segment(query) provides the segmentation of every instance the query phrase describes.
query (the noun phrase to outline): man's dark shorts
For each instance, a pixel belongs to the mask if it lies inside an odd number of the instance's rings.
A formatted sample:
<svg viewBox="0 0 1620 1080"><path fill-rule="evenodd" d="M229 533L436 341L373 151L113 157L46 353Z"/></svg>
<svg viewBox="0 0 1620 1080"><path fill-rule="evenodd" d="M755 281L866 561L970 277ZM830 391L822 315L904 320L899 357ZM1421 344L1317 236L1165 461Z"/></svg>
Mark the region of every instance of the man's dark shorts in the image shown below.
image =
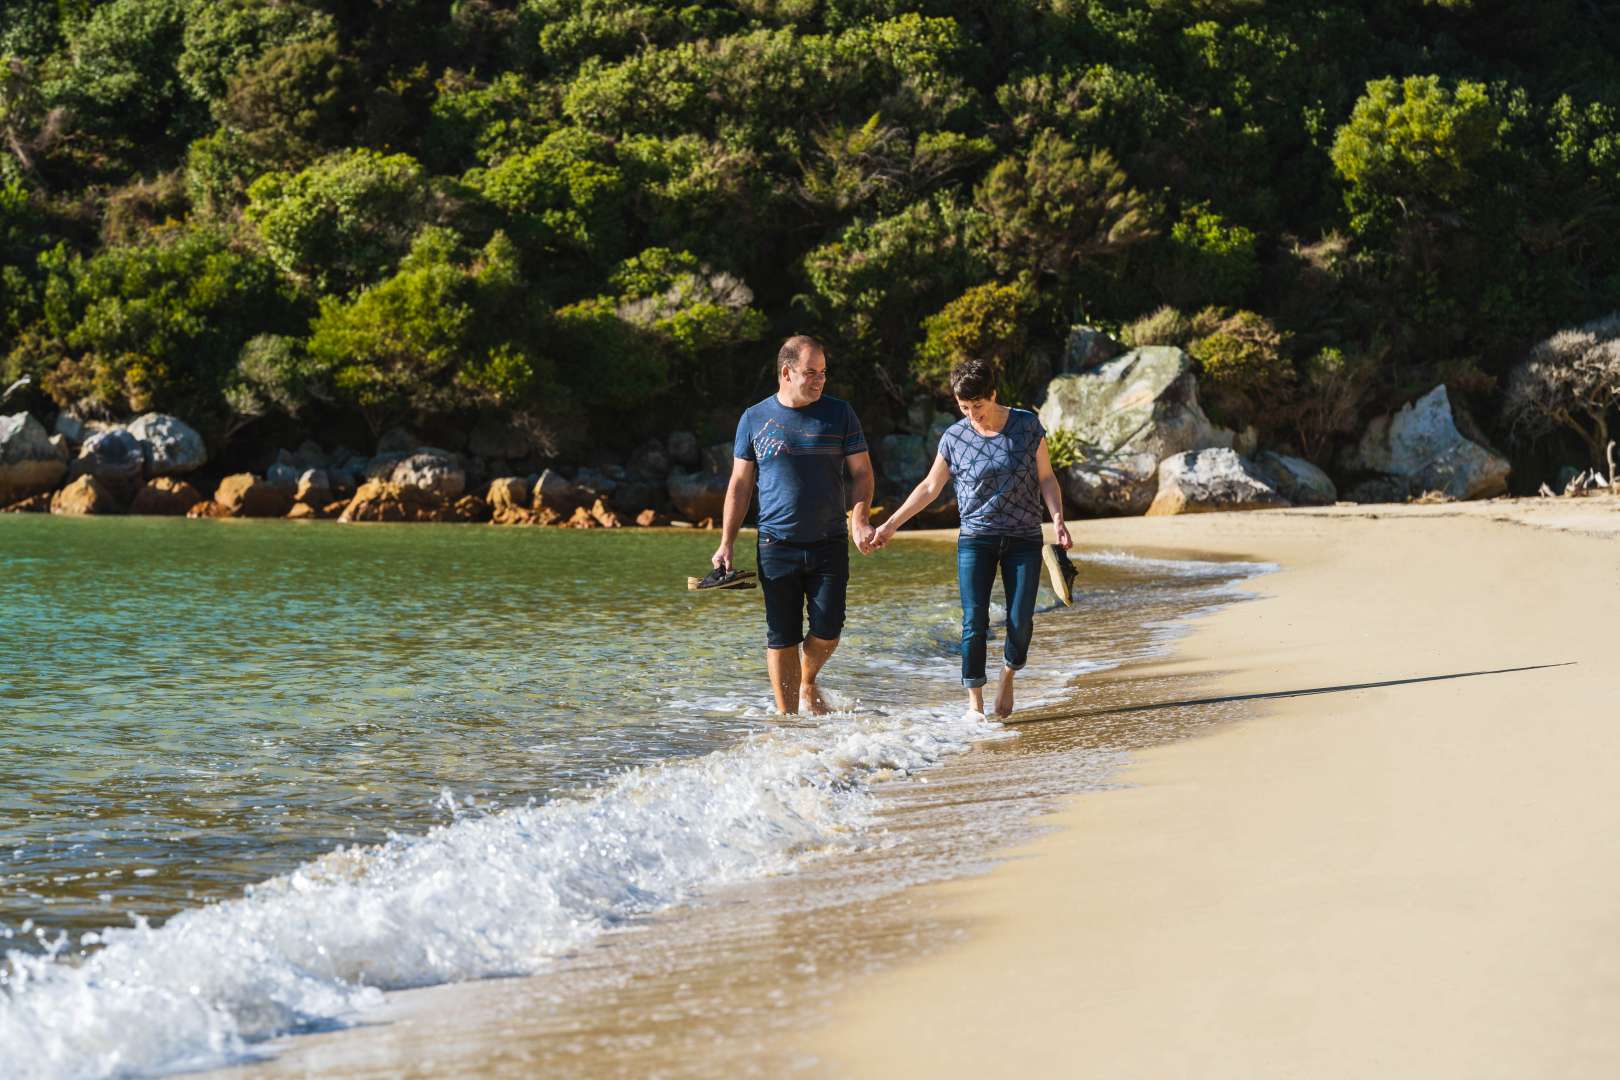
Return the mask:
<svg viewBox="0 0 1620 1080"><path fill-rule="evenodd" d="M809 634L823 640L835 640L840 636L845 616L845 603L849 571L847 538L841 535L812 543L793 543L761 535L757 546L757 563L760 586L765 602L768 648L795 647L805 639L805 615L808 614Z"/></svg>

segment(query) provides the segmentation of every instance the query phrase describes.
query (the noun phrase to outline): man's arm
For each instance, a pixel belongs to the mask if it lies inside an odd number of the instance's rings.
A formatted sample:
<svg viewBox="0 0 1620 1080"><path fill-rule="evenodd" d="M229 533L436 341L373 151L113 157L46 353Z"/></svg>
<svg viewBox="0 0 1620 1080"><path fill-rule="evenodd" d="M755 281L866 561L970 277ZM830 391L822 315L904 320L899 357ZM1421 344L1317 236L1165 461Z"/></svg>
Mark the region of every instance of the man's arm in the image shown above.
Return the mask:
<svg viewBox="0 0 1620 1080"><path fill-rule="evenodd" d="M871 552L874 531L869 522L869 511L874 492L874 475L869 452L863 451L846 456L846 463L854 483L854 502L851 514L851 523L853 538L859 551L865 554Z"/></svg>
<svg viewBox="0 0 1620 1080"><path fill-rule="evenodd" d="M729 481L724 504L721 542L712 559L712 564L728 571L732 569L733 545L744 520L754 493L757 463L740 458L734 458L732 473Z"/></svg>

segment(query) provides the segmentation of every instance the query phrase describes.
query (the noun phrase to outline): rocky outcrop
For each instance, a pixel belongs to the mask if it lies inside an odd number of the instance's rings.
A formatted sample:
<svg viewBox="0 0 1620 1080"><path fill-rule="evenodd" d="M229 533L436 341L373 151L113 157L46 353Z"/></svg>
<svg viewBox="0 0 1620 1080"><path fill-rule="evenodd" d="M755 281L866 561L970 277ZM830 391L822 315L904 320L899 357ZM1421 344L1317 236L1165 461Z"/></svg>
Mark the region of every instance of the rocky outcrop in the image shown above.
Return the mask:
<svg viewBox="0 0 1620 1080"><path fill-rule="evenodd" d="M678 471L670 474L665 487L671 502L682 517L694 521L709 517L717 518L722 516L729 477L713 472L690 472Z"/></svg>
<svg viewBox="0 0 1620 1080"><path fill-rule="evenodd" d="M1157 492L1158 463L1175 454L1232 445L1232 434L1214 426L1199 406L1193 363L1182 350L1169 346L1140 347L1081 372L1057 376L1049 383L1038 415L1047 433L1072 432L1078 443L1078 459L1062 479L1065 492L1079 512L1109 515L1139 513L1151 504Z"/></svg>
<svg viewBox="0 0 1620 1080"><path fill-rule="evenodd" d="M538 512L544 507L560 512L571 509L579 499L572 482L554 470L546 469L539 476L533 486L531 507Z"/></svg>
<svg viewBox="0 0 1620 1080"><path fill-rule="evenodd" d="M1231 449L1215 448L1172 455L1161 462L1158 479L1158 491L1146 514L1154 516L1202 512L1235 511L1288 507L1288 501L1266 483L1250 463Z"/></svg>
<svg viewBox="0 0 1620 1080"><path fill-rule="evenodd" d="M160 516L184 516L198 503L202 501L202 495L188 482L168 476L159 476L147 482L136 495L130 507L130 514Z"/></svg>
<svg viewBox="0 0 1620 1080"><path fill-rule="evenodd" d="M520 477L501 477L490 482L486 498L494 513L514 509L526 509L530 503L530 492L528 480Z"/></svg>
<svg viewBox="0 0 1620 1080"><path fill-rule="evenodd" d="M445 520L446 507L443 502L417 487L401 485L372 479L361 486L338 519L342 522L415 522Z"/></svg>
<svg viewBox="0 0 1620 1080"><path fill-rule="evenodd" d="M414 488L438 499L451 503L462 496L466 488L466 473L453 456L442 450L423 448L396 463L391 475L391 482L397 486Z"/></svg>
<svg viewBox="0 0 1620 1080"><path fill-rule="evenodd" d="M212 501L225 513L221 516L265 518L285 516L292 502L289 492L249 473L238 473L226 477L220 482Z"/></svg>
<svg viewBox="0 0 1620 1080"><path fill-rule="evenodd" d="M1320 468L1301 458L1266 451L1261 453L1251 461L1255 472L1274 490L1295 506L1332 506L1338 499L1337 489L1330 477Z"/></svg>
<svg viewBox="0 0 1620 1080"><path fill-rule="evenodd" d="M1465 437L1459 430L1443 383L1392 415L1377 418L1369 426L1356 447L1347 452L1341 462L1346 472L1375 474L1373 484L1356 485L1356 492L1377 491L1404 492L1405 497L1435 491L1456 499L1486 498L1505 493L1511 465L1503 456ZM1378 480L1395 481L1378 485Z"/></svg>
<svg viewBox="0 0 1620 1080"><path fill-rule="evenodd" d="M1056 472L1067 502L1081 515L1098 517L1139 515L1146 512L1157 492L1159 461L1152 453L1126 451L1110 454L1083 452L1078 460Z"/></svg>
<svg viewBox="0 0 1620 1080"><path fill-rule="evenodd" d="M71 477L89 476L95 478L119 502L127 504L140 488L144 471L144 456L140 442L126 429L115 428L95 433L85 439L70 469Z"/></svg>
<svg viewBox="0 0 1620 1080"><path fill-rule="evenodd" d="M8 505L32 495L49 491L61 481L68 468L44 427L28 413L21 412L8 416L0 416L0 505Z"/></svg>
<svg viewBox="0 0 1620 1080"><path fill-rule="evenodd" d="M178 475L191 472L207 463L207 452L202 438L193 428L174 416L154 412L144 414L128 425L128 431L140 444L143 456L145 472L148 477Z"/></svg>
<svg viewBox="0 0 1620 1080"><path fill-rule="evenodd" d="M65 487L55 492L51 500L51 513L63 515L93 515L118 513L122 502L100 481L91 475L81 475Z"/></svg>
<svg viewBox="0 0 1620 1080"><path fill-rule="evenodd" d="M294 491L294 499L299 503L319 508L332 501L334 490L331 479L326 470L313 468L306 470L298 477Z"/></svg>

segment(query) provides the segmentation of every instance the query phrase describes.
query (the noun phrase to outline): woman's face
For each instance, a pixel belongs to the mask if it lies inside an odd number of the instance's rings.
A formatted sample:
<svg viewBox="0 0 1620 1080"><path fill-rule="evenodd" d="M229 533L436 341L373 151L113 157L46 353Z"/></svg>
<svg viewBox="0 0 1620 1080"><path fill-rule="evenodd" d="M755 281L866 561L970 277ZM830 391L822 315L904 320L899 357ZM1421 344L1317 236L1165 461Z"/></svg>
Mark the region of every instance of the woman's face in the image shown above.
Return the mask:
<svg viewBox="0 0 1620 1080"><path fill-rule="evenodd" d="M971 399L957 398L957 404L963 415L969 419L971 423L978 427L988 427L994 421L997 413L996 394L993 390L988 397Z"/></svg>

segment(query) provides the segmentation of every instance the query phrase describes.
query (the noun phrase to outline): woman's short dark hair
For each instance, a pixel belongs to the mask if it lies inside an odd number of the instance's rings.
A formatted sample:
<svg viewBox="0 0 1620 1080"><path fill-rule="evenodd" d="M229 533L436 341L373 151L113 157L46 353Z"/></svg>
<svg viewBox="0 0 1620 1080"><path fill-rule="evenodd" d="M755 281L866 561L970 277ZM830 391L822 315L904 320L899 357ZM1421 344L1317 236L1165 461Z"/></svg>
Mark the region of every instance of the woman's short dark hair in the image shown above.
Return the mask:
<svg viewBox="0 0 1620 1080"><path fill-rule="evenodd" d="M953 364L949 378L950 387L955 397L962 400L988 399L997 388L998 372L993 362L976 358L964 358Z"/></svg>

